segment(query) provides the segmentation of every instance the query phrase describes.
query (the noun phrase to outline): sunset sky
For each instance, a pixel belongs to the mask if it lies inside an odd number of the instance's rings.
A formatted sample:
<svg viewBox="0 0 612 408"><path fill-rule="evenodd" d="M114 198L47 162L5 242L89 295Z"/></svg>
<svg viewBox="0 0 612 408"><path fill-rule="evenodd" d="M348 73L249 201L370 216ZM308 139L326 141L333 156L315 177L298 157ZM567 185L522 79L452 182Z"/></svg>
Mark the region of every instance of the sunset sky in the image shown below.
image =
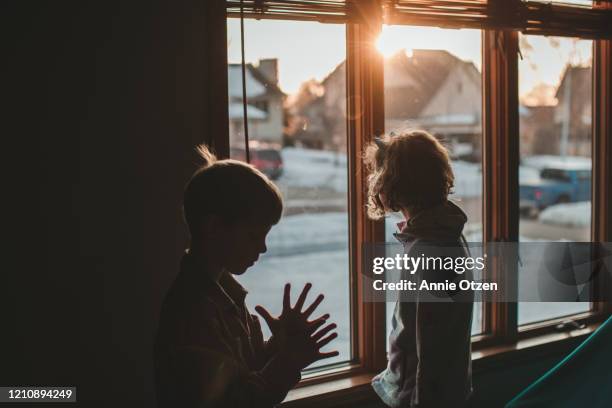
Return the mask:
<svg viewBox="0 0 612 408"><path fill-rule="evenodd" d="M280 87L288 94L296 92L302 82L311 78L321 80L341 62L345 59L346 43L345 26L338 24L324 24L313 22L266 20L247 20L245 22L245 53L247 62L255 62L262 58L278 58ZM538 85L538 89L556 87L567 63L590 65L592 54L592 41L555 37L521 36L521 49L524 59L519 61L520 88L518 93L522 99ZM377 47L385 56L404 49L445 49L464 60L471 61L480 69L481 63L481 34L479 30L458 30L423 27L393 26L384 26L381 36L377 43ZM228 58L230 63L237 63L241 61L240 46L240 20L231 18L228 21Z"/></svg>

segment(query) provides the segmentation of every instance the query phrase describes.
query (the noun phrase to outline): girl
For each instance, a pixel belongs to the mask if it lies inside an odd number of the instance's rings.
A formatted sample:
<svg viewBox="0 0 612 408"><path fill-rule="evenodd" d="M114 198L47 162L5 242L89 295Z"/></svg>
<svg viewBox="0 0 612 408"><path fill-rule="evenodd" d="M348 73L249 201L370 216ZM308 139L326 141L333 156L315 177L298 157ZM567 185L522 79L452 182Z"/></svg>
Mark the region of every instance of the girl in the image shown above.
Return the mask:
<svg viewBox="0 0 612 408"><path fill-rule="evenodd" d="M447 199L454 182L448 152L436 138L424 131L409 131L396 136L378 138L366 149L365 162L368 172L368 215L374 219L380 219L390 212L401 212L406 220L398 224L399 233L395 234L409 256L433 255L438 256L466 257L469 253L461 232L468 218L459 207ZM390 407L464 407L472 391L471 372L471 326L473 303L473 292L461 293L461 301L457 301L454 292L443 302L424 301L420 294L415 300L396 303L389 342L388 367L373 379L372 386L381 399ZM471 278L465 275L459 276L453 271L417 271L418 278L439 281Z"/></svg>

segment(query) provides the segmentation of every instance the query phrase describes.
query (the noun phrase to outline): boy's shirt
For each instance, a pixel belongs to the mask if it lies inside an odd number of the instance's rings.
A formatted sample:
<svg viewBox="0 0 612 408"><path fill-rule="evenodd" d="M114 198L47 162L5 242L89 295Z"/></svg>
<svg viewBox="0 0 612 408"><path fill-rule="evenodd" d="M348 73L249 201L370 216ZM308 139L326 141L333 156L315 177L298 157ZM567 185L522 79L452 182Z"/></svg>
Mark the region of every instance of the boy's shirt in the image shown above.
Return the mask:
<svg viewBox="0 0 612 408"><path fill-rule="evenodd" d="M270 342L264 342L258 317L250 314L244 302L247 292L229 273L224 272L217 283L200 269L191 255L187 254L182 259L180 273L166 296L162 309L155 350L157 394L159 407L202 407L269 408L282 401L288 392L299 380L299 371L290 375L269 372L264 368L276 350Z"/></svg>

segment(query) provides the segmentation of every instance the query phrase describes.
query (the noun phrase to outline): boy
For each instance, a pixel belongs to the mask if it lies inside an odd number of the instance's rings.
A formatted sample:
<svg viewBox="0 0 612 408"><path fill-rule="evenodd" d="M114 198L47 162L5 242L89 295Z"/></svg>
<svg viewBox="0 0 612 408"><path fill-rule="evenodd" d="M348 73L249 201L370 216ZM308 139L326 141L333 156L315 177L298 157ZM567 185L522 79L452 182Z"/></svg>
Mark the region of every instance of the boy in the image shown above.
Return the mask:
<svg viewBox="0 0 612 408"><path fill-rule="evenodd" d="M234 160L219 160L203 145L198 151L205 162L193 175L184 192L184 213L191 237L190 250L183 256L179 274L166 296L162 309L155 350L158 407L254 407L269 408L282 401L288 392L300 379L300 371L315 361L337 355L337 352L323 352L319 350L337 336L328 333L336 327L334 323L323 327L328 315L309 321L310 316L323 299L322 294L308 307L302 311L311 284L306 285L293 308L290 303L290 287L286 284L282 314L275 319L260 305L256 309L266 321L272 333L271 339L265 343L257 316L250 314L245 304L246 291L232 276L242 274L266 251L265 238L271 227L279 221L282 211L282 200L279 190L260 172L250 165Z"/></svg>
<svg viewBox="0 0 612 408"><path fill-rule="evenodd" d="M424 300L431 292L419 293L415 301L397 301L392 322L387 369L373 379L372 386L383 402L392 407L464 407L471 393L471 326L473 302L473 292L469 290L459 294L445 292L445 299L434 301L436 296ZM379 219L391 211L401 212L406 220L398 225L400 232L395 235L410 257L428 256L437 257L465 257L469 254L461 233L467 217L460 208L447 199L455 181L447 151L435 137L423 131L411 131L400 135L378 139L366 151L365 162L368 169L368 213L371 218ZM435 282L456 281L472 277L469 272L458 276L454 271L434 270L417 270L417 278Z"/></svg>

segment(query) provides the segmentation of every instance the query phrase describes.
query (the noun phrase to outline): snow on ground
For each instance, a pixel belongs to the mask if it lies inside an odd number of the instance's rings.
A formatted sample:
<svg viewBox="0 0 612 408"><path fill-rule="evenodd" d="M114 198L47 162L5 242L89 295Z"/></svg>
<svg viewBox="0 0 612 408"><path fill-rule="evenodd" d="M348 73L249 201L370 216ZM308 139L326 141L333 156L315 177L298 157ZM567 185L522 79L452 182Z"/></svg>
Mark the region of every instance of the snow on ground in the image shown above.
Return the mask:
<svg viewBox="0 0 612 408"><path fill-rule="evenodd" d="M293 187L320 188L328 188L338 192L347 192L347 160L345 154L328 151L289 147L283 149L281 153L283 158L284 172L277 182L282 186L289 185ZM460 160L456 160L451 162L455 175L455 197L473 197L482 195L482 174L480 165Z"/></svg>
<svg viewBox="0 0 612 408"><path fill-rule="evenodd" d="M541 170L535 167L523 166L519 166L519 182L521 183L534 182L540 180L540 172Z"/></svg>
<svg viewBox="0 0 612 408"><path fill-rule="evenodd" d="M348 213L338 212L327 213L301 214L283 217L277 226L273 227L267 238L268 254L280 256L298 253L317 252L326 252L332 250L348 250Z"/></svg>
<svg viewBox="0 0 612 408"><path fill-rule="evenodd" d="M478 197L482 195L482 178L481 165L473 163L458 160L456 161L452 161L452 166L455 177L454 197L459 197L463 198L472 197Z"/></svg>
<svg viewBox="0 0 612 408"><path fill-rule="evenodd" d="M284 170L282 175L278 181L278 185L290 185L294 187L328 188L338 192L347 192L347 162L345 154L327 151L288 147L283 149L281 153L282 154Z"/></svg>
<svg viewBox="0 0 612 408"><path fill-rule="evenodd" d="M587 201L584 202L568 203L554 205L547 208L540 213L539 219L542 223L561 226L574 227L588 227L591 223L591 203Z"/></svg>

